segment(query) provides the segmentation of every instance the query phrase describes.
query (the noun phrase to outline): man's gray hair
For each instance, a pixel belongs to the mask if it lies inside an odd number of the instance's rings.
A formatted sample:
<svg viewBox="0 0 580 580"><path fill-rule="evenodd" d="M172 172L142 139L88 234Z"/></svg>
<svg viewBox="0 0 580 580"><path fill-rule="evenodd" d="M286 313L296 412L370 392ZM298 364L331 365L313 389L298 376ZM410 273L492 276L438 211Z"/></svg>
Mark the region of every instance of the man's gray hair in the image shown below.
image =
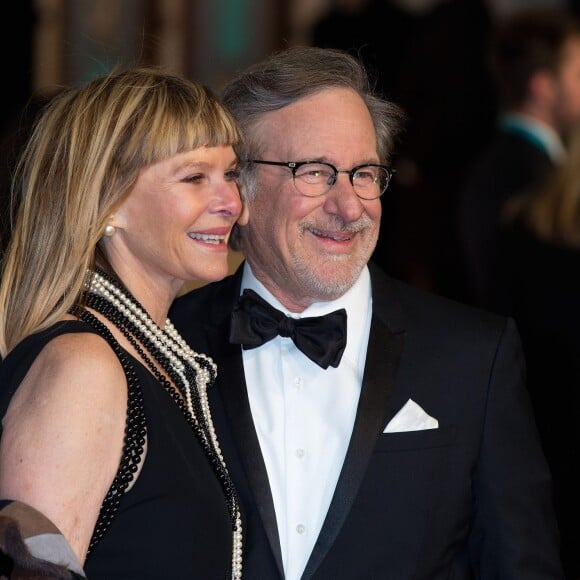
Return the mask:
<svg viewBox="0 0 580 580"><path fill-rule="evenodd" d="M260 154L259 144L253 142L254 126L264 114L282 108L322 90L334 87L350 88L358 94L367 105L374 124L377 140L377 149L381 163L387 163L394 146L394 142L401 129L404 116L402 110L395 104L375 94L366 71L356 58L341 50L312 47L294 47L274 53L264 60L251 66L232 79L225 87L222 93L222 99L243 129L245 141L237 150L242 161Z"/></svg>

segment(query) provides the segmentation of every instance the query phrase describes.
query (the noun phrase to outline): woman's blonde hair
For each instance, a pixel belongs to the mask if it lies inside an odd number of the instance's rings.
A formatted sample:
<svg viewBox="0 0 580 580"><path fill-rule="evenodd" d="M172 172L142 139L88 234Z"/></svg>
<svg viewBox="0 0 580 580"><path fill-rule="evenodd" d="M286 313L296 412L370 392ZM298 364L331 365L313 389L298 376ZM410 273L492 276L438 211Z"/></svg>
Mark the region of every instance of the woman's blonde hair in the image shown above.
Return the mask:
<svg viewBox="0 0 580 580"><path fill-rule="evenodd" d="M237 123L210 90L179 76L151 67L134 67L96 79L81 87L64 90L52 99L40 116L18 163L12 189L13 205L18 207L10 241L3 261L0 282L0 355L4 356L25 337L50 326L81 300L87 270L97 264L108 266L98 246L110 216L130 192L143 168L179 153L203 146L236 145L240 137Z"/></svg>

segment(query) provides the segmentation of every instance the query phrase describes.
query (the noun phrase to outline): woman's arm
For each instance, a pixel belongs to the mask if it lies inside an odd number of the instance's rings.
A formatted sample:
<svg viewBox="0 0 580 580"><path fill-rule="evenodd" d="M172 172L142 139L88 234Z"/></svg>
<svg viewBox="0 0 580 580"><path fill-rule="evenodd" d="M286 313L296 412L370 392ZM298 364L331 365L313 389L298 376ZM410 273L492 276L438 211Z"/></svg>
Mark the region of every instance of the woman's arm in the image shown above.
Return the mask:
<svg viewBox="0 0 580 580"><path fill-rule="evenodd" d="M116 474L122 453L127 403L127 387L124 372L115 354L101 337L87 333L77 333L58 336L46 346L33 364L14 396L3 420L3 434L0 443L0 497L24 502L48 517L64 535L80 562L84 562L89 544L102 502Z"/></svg>

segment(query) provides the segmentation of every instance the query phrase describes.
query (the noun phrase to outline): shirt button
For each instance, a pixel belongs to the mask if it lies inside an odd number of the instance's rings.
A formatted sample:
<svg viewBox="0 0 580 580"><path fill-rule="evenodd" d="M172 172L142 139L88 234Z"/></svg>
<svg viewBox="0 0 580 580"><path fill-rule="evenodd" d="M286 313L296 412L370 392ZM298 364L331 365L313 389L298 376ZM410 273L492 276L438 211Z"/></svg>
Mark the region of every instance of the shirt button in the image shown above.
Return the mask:
<svg viewBox="0 0 580 580"><path fill-rule="evenodd" d="M302 388L303 384L303 379L300 377L296 377L294 380L294 386L297 390Z"/></svg>
<svg viewBox="0 0 580 580"><path fill-rule="evenodd" d="M305 530L305 526L303 524L299 524L296 526L296 530L298 534L304 534Z"/></svg>
<svg viewBox="0 0 580 580"><path fill-rule="evenodd" d="M297 449L296 449L295 453L298 458L303 458L305 454L305 453L304 449L300 448L299 448Z"/></svg>

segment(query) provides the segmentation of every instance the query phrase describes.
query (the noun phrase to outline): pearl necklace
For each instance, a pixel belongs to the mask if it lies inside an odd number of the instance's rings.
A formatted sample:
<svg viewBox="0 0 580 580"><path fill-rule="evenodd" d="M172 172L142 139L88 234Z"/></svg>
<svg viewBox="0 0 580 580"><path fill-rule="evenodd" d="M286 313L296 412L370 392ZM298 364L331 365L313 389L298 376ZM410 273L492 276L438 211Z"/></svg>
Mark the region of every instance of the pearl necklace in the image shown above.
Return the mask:
<svg viewBox="0 0 580 580"><path fill-rule="evenodd" d="M133 346L148 367L180 407L199 438L225 492L233 528L232 561L232 580L242 580L242 521L237 494L228 472L213 424L206 388L214 383L218 368L209 356L193 351L167 318L164 329L160 328L132 295L117 281L100 270L93 272L89 270L86 285L86 305L101 313L120 330ZM159 371L152 358L172 380L175 386ZM150 356L143 350L142 346L146 348Z"/></svg>

